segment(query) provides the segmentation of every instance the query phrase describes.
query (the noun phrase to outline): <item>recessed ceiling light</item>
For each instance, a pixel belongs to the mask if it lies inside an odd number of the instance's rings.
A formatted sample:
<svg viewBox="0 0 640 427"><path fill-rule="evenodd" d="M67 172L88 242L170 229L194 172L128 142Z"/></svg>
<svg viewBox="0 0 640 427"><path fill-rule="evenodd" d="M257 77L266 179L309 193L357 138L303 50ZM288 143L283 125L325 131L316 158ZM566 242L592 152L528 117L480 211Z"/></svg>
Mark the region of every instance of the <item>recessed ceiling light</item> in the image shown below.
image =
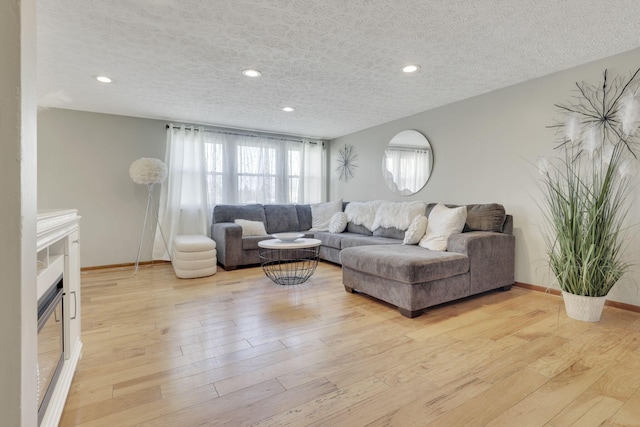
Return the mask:
<svg viewBox="0 0 640 427"><path fill-rule="evenodd" d="M106 76L104 76L98 75L100 76L95 76L95 79L100 82L103 83L111 83L112 81L112 79Z"/></svg>
<svg viewBox="0 0 640 427"><path fill-rule="evenodd" d="M419 70L421 66L417 65L408 65L404 67L403 67L402 71L406 73L413 73Z"/></svg>
<svg viewBox="0 0 640 427"><path fill-rule="evenodd" d="M242 74L247 77L257 77L261 76L262 73L260 71L253 69L246 69L242 71Z"/></svg>
<svg viewBox="0 0 640 427"><path fill-rule="evenodd" d="M287 112L293 112L296 110L292 107L284 107L283 106L282 111Z"/></svg>

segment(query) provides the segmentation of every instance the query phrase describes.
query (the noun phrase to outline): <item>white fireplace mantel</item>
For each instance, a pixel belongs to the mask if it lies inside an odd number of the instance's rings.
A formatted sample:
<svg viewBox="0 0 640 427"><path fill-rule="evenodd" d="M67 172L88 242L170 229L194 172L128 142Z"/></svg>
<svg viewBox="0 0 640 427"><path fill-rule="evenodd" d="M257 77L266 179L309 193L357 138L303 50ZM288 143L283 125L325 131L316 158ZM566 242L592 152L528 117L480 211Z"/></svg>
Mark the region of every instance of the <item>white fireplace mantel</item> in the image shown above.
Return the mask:
<svg viewBox="0 0 640 427"><path fill-rule="evenodd" d="M80 259L79 217L76 209L67 210L39 210L37 218L37 240L38 262L37 287L39 296L42 289L47 289L50 285L50 281L62 272L64 279L63 287L64 293L63 301L64 309L64 364L40 426L57 426L61 417L76 367L81 355L82 344L80 332L81 328Z"/></svg>

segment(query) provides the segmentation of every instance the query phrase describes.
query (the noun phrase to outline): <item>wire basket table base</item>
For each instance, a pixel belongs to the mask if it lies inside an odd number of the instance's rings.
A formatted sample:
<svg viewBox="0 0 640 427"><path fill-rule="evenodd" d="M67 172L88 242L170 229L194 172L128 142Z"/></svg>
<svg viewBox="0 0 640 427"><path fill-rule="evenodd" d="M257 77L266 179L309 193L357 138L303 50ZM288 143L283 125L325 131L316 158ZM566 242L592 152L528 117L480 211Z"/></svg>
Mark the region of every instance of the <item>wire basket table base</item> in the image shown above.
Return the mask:
<svg viewBox="0 0 640 427"><path fill-rule="evenodd" d="M275 283L281 285L297 285L306 282L314 273L318 263L319 246L310 248L280 249L268 249L260 248L260 255L261 263L264 273Z"/></svg>

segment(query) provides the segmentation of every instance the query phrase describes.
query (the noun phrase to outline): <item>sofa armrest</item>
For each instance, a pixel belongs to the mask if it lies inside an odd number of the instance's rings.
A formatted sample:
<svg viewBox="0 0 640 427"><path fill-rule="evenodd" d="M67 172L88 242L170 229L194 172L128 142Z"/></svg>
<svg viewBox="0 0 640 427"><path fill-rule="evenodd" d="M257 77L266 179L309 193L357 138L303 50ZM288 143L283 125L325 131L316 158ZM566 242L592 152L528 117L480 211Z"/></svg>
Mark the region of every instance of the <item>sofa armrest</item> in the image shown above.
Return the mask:
<svg viewBox="0 0 640 427"><path fill-rule="evenodd" d="M472 294L502 287L511 286L514 282L515 260L515 235L494 232L474 231L455 234L448 238L447 251L465 254L469 257L471 289Z"/></svg>
<svg viewBox="0 0 640 427"><path fill-rule="evenodd" d="M218 262L222 265L225 270L231 270L237 268L242 262L242 227L234 223L227 223L223 222L212 225L212 239L216 242L216 246Z"/></svg>

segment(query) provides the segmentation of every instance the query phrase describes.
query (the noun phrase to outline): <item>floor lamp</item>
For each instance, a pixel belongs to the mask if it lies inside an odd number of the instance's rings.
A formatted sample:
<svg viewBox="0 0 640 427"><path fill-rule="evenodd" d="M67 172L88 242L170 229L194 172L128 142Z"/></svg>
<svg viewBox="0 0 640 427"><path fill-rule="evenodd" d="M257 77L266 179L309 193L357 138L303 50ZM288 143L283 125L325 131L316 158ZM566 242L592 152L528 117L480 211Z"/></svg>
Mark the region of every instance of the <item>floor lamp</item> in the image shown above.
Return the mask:
<svg viewBox="0 0 640 427"><path fill-rule="evenodd" d="M130 176L135 183L147 185L148 191L147 203L143 225L140 240L138 251L135 264L135 270L134 274L137 274L141 252L143 244L147 221L149 213L149 208L151 207L157 223L158 219L158 212L153 201L152 193L154 185L162 183L167 178L167 167L161 160L154 158L140 158L132 163L129 170ZM158 226L165 248L169 251L162 229Z"/></svg>

